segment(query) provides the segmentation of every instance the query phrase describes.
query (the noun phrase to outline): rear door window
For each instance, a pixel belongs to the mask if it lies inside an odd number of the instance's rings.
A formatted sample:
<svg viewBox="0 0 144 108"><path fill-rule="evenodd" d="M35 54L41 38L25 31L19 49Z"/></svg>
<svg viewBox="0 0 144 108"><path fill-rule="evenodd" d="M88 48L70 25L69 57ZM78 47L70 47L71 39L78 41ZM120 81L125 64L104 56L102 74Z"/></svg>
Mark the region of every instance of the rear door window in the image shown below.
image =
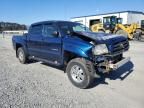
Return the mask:
<svg viewBox="0 0 144 108"><path fill-rule="evenodd" d="M30 30L29 31L31 35L33 35L37 36L42 34L42 28L43 28L41 24L37 25L35 25L31 26Z"/></svg>

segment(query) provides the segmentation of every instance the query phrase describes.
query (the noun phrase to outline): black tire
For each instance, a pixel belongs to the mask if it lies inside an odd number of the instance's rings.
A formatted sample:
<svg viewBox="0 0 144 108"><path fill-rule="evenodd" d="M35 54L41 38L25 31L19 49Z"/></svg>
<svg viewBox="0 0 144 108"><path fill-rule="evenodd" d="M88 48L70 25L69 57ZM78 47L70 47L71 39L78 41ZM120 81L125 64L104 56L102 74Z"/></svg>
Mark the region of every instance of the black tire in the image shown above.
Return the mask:
<svg viewBox="0 0 144 108"><path fill-rule="evenodd" d="M134 34L134 40L136 40L140 41L142 38L142 30L140 29L136 29L135 33Z"/></svg>
<svg viewBox="0 0 144 108"><path fill-rule="evenodd" d="M20 62L20 63L24 64L28 61L27 60L26 54L23 48L21 47L19 48L18 48L17 52L17 56Z"/></svg>
<svg viewBox="0 0 144 108"><path fill-rule="evenodd" d="M82 58L77 58L72 60L68 63L66 70L66 74L67 73L69 79L73 85L79 88L84 89L89 87L93 81L94 78L91 73L93 72L90 72L94 70L90 69L91 67L88 68L87 63L86 65L86 60ZM74 77L72 69L76 68L74 67L77 66L80 68L77 70L82 72L78 74L77 77L78 78ZM80 79L80 76L84 76L83 77L83 78L81 77ZM81 81L76 81L79 79ZM82 75L79 76L79 74L80 74Z"/></svg>

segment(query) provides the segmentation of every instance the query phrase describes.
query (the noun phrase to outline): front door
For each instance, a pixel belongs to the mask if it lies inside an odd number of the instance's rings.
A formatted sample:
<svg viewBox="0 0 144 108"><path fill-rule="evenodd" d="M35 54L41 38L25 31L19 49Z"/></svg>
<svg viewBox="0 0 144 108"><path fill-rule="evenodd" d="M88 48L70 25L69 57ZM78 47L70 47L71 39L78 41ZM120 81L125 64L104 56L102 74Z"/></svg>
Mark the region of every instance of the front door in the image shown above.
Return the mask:
<svg viewBox="0 0 144 108"><path fill-rule="evenodd" d="M57 35L53 33L58 31L58 30L56 26L52 23L48 23L48 24L43 25L43 30L42 35L43 35L42 50L42 54L43 54L42 58L45 59L49 60L49 61L53 62L53 63L58 65L61 64L62 60L62 41L60 36L59 35L58 33Z"/></svg>

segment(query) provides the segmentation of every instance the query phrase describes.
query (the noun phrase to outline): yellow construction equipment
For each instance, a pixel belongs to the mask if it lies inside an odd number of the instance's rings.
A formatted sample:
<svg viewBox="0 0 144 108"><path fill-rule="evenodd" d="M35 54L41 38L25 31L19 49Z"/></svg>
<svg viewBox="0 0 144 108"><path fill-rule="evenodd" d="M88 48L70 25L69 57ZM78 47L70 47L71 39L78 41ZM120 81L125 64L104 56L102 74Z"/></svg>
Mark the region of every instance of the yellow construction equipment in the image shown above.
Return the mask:
<svg viewBox="0 0 144 108"><path fill-rule="evenodd" d="M101 32L110 33L117 34L121 34L128 38L129 39L133 39L135 35L133 35L137 32L141 32L137 30L139 29L137 28L140 28L138 24L134 23L129 25L123 25L122 22L122 18L118 18L115 16L111 16L107 17L104 17L103 20L103 24L101 23L92 25L91 28L92 31L95 32Z"/></svg>
<svg viewBox="0 0 144 108"><path fill-rule="evenodd" d="M91 30L94 32L105 32L105 29L103 28L103 24L101 23L97 24L95 24L91 26Z"/></svg>
<svg viewBox="0 0 144 108"><path fill-rule="evenodd" d="M129 39L133 39L134 38L134 34L135 34L138 27L138 24L132 23L134 24L129 25L125 25L127 26L120 24L116 24L115 30L114 33L117 34L123 34L124 36L128 36Z"/></svg>

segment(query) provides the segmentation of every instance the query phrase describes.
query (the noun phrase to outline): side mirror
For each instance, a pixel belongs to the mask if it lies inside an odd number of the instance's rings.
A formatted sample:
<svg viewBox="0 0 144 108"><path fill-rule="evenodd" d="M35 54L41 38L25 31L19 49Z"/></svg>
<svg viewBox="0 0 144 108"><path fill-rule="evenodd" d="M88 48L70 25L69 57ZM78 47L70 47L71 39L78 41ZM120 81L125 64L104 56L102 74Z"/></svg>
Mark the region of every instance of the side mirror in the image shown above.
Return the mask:
<svg viewBox="0 0 144 108"><path fill-rule="evenodd" d="M59 36L59 32L57 31L55 31L51 34L55 37L58 37Z"/></svg>

